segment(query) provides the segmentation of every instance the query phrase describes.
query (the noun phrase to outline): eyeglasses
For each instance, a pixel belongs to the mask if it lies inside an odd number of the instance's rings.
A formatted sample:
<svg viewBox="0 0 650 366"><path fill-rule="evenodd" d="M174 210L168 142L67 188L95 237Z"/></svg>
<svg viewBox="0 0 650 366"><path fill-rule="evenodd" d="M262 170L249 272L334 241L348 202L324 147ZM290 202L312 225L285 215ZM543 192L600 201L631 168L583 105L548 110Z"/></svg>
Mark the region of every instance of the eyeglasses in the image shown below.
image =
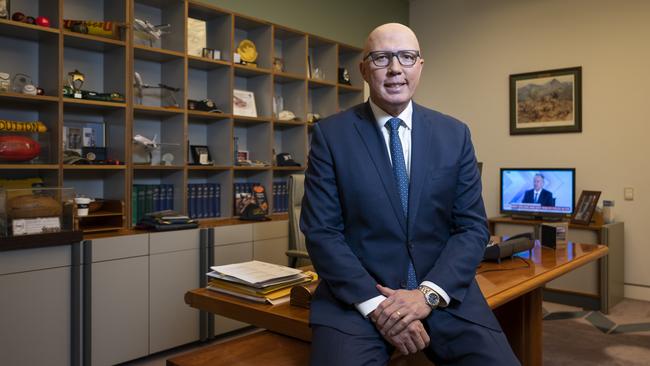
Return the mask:
<svg viewBox="0 0 650 366"><path fill-rule="evenodd" d="M396 56L400 64L405 67L409 67L414 66L420 56L419 51L413 50L401 50L396 52L386 51L378 51L370 52L363 60L370 58L375 66L382 68L388 67L392 59Z"/></svg>

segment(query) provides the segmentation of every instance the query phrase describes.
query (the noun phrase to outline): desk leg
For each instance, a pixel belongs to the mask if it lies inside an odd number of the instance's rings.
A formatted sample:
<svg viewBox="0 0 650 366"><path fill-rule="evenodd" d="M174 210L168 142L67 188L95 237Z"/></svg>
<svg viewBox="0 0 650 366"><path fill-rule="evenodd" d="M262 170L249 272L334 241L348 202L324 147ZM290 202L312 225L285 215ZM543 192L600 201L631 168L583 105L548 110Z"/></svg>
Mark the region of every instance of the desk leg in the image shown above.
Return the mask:
<svg viewBox="0 0 650 366"><path fill-rule="evenodd" d="M495 309L494 312L500 323L515 354L524 366L542 366L542 292L541 288L537 288Z"/></svg>

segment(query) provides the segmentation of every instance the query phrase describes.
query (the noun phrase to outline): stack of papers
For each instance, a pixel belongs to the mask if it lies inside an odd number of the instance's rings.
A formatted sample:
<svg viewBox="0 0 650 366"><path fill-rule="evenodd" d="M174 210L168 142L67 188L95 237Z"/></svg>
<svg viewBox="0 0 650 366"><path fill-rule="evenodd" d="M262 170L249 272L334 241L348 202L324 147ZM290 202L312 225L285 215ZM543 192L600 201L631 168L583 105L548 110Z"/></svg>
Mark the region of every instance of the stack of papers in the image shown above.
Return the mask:
<svg viewBox="0 0 650 366"><path fill-rule="evenodd" d="M296 285L310 283L318 278L314 272L305 272L292 268L259 261L247 262L211 267L212 271L207 274L209 278L208 289L257 302L276 304L288 301L291 288Z"/></svg>

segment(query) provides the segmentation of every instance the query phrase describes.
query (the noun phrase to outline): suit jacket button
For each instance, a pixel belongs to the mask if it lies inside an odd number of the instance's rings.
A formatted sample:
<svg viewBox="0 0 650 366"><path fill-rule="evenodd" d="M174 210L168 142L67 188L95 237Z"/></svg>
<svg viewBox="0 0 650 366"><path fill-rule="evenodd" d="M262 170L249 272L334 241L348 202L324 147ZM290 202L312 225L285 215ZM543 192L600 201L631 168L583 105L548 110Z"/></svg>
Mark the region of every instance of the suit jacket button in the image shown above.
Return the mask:
<svg viewBox="0 0 650 366"><path fill-rule="evenodd" d="M408 286L407 285L405 281L400 281L400 283L399 284L402 289L404 289Z"/></svg>
<svg viewBox="0 0 650 366"><path fill-rule="evenodd" d="M412 243L412 242L409 241L407 244L407 246L409 250L413 250L414 246Z"/></svg>

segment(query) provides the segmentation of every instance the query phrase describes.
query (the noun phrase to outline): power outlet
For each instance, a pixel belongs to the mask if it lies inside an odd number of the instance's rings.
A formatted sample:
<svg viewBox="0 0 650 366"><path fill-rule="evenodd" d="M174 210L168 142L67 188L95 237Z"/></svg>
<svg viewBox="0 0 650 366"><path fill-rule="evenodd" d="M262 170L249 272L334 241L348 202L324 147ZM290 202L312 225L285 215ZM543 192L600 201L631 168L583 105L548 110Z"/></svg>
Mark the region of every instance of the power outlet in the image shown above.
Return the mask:
<svg viewBox="0 0 650 366"><path fill-rule="evenodd" d="M630 187L625 187L624 190L624 199L628 201L632 201L634 198L634 188Z"/></svg>

